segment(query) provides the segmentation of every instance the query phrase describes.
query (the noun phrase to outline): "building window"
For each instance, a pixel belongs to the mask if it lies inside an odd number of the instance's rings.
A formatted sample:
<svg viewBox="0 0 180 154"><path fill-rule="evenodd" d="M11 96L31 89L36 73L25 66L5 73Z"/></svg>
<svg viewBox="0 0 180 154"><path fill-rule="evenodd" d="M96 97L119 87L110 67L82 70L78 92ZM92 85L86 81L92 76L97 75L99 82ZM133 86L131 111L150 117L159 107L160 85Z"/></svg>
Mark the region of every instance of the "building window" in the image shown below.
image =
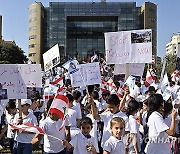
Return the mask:
<svg viewBox="0 0 180 154"><path fill-rule="evenodd" d="M30 43L29 48L35 48L36 44L31 44Z"/></svg>
<svg viewBox="0 0 180 154"><path fill-rule="evenodd" d="M36 35L31 35L29 38L29 40L36 39Z"/></svg>
<svg viewBox="0 0 180 154"><path fill-rule="evenodd" d="M36 26L32 26L34 27L30 27L29 30L29 31L36 30Z"/></svg>
<svg viewBox="0 0 180 154"><path fill-rule="evenodd" d="M31 9L29 13L31 14L32 13L37 12L37 9Z"/></svg>
<svg viewBox="0 0 180 154"><path fill-rule="evenodd" d="M30 19L29 18L29 23L36 21L37 21L37 18L35 17Z"/></svg>

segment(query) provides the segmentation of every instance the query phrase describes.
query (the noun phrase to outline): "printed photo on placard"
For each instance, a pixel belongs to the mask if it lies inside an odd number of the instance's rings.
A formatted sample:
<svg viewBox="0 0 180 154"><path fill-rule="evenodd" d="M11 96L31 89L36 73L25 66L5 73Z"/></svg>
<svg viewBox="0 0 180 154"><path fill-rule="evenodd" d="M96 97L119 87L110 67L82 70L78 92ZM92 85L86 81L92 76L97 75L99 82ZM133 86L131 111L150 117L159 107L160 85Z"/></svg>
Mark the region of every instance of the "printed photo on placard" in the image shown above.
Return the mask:
<svg viewBox="0 0 180 154"><path fill-rule="evenodd" d="M42 99L43 97L43 89L39 87L27 87L27 99Z"/></svg>
<svg viewBox="0 0 180 154"><path fill-rule="evenodd" d="M0 100L4 99L8 99L7 90L8 89L0 89Z"/></svg>

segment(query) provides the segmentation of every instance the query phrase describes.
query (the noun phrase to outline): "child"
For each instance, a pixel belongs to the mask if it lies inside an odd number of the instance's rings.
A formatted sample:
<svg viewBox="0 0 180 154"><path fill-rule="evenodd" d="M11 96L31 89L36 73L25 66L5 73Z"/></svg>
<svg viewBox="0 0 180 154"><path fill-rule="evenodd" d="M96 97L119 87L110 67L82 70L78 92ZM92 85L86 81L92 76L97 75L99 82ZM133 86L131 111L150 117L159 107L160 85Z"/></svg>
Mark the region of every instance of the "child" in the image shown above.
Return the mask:
<svg viewBox="0 0 180 154"><path fill-rule="evenodd" d="M6 108L6 109L8 113L6 114L6 118L8 125L7 132L7 136L9 143L11 154L13 151L14 137L14 132L12 130L11 126L8 124L13 124L13 122L15 115L17 111L15 101L12 101L10 100L7 105Z"/></svg>
<svg viewBox="0 0 180 154"><path fill-rule="evenodd" d="M139 126L136 120L135 115L138 111L140 106L139 102L136 102L138 101L132 99L132 100L129 101L127 110L126 114L129 116L129 120L130 136L130 140L129 144L131 141L132 145L133 146L129 147L129 154L135 154L133 153L138 154L140 151L140 139Z"/></svg>
<svg viewBox="0 0 180 154"><path fill-rule="evenodd" d="M94 112L94 107L95 105L91 97L89 100L92 104L92 111L93 115L96 120L100 120L104 121L104 127L102 139L101 145L103 149L103 147L105 142L111 135L110 131L109 133L110 127L110 122L113 117L120 117L124 119L126 127L125 125L125 131L129 131L128 118L126 114L119 110L120 101L117 95L116 94L112 94L108 97L107 102L107 109L103 113L99 115Z"/></svg>
<svg viewBox="0 0 180 154"><path fill-rule="evenodd" d="M97 154L97 144L95 144L94 139L90 134L90 132L92 128L92 121L89 117L85 117L81 120L80 124L80 128L82 133L77 134L70 142L69 144L66 140L64 140L62 141L63 145L68 149L72 149L73 147L73 153L76 154Z"/></svg>
<svg viewBox="0 0 180 154"><path fill-rule="evenodd" d="M148 106L149 110L147 116L148 122L147 124L149 128L148 133L149 140L146 146L145 152L148 154L171 154L170 143L166 141L170 140L168 139L168 135L173 135L174 133L175 128L175 124L176 110L172 110L172 115L171 113L172 118L171 122L170 127L166 125L164 119L163 120L164 109L163 98L161 94L152 94L148 99Z"/></svg>
<svg viewBox="0 0 180 154"><path fill-rule="evenodd" d="M31 140L33 139L34 135L34 134L22 131L16 131L15 134L15 139L14 137L15 143L13 149L13 153L22 154L32 154L32 147ZM35 126L37 126L37 120L33 113L28 111L32 103L30 99L21 99L22 115L22 117L19 117L19 113L16 114L14 119L13 122L13 123L17 125L20 124L24 124L29 123Z"/></svg>
<svg viewBox="0 0 180 154"><path fill-rule="evenodd" d="M63 145L62 145L60 140L64 140L66 138L68 141L70 138L70 128L68 127L68 119L66 119L67 121L65 121L65 126L59 131L60 128L62 124L62 121L58 115L52 112L49 112L49 116L46 117L42 122L40 125L40 126L43 130L45 132L44 137L44 153L47 154L55 153L62 154L66 154L65 150L64 149ZM43 135L41 134L36 134L32 141L32 144L34 144L38 142L42 139ZM47 102L47 106L50 107L53 100L51 100Z"/></svg>
<svg viewBox="0 0 180 154"><path fill-rule="evenodd" d="M125 123L123 119L119 117L115 117L111 120L110 124L111 132L112 132L112 136L105 142L103 150L103 154L125 154L125 146L122 140L121 139L122 135L123 137L125 127Z"/></svg>

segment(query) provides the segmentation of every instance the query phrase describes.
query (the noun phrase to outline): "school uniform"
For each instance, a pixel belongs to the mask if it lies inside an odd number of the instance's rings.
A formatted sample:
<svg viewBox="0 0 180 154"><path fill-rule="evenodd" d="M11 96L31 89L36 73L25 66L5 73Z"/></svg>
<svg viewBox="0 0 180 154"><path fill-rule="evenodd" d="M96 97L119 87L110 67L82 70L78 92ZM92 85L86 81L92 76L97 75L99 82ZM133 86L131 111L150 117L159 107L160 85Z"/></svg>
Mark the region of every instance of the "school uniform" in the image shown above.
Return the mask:
<svg viewBox="0 0 180 154"><path fill-rule="evenodd" d="M77 123L78 115L77 111L71 108L68 109L68 114L67 112L68 116L70 129L71 138L72 138L77 134L81 131L79 130L81 129L77 128Z"/></svg>
<svg viewBox="0 0 180 154"><path fill-rule="evenodd" d="M63 151L64 150L64 146L62 145L61 140L65 140L66 139L65 134L65 126L69 125L69 123L70 122L66 121L64 126L63 127L59 132L59 130L62 124L62 120L60 119L57 121L52 120L50 117L46 117L46 119L42 121L41 125L40 123L40 129L41 127L44 131L45 132L44 137L44 152L47 153L59 153Z"/></svg>
<svg viewBox="0 0 180 154"><path fill-rule="evenodd" d="M111 136L105 143L103 149L103 150L107 151L111 154L125 154L125 146L123 142L123 141L118 139L113 136Z"/></svg>
<svg viewBox="0 0 180 154"><path fill-rule="evenodd" d="M95 142L94 137L90 136L90 135L86 137L81 133L77 134L70 142L70 143L74 148L73 153L76 154L92 154L92 152L87 151L87 147L88 145L90 146L94 146L97 152L98 148L98 146Z"/></svg>
<svg viewBox="0 0 180 154"><path fill-rule="evenodd" d="M141 151L140 138L141 137L139 131L139 126L134 116L130 115L129 118L129 125L130 131L130 135L131 137L133 133L134 134L137 136L137 142L139 153ZM129 149L129 154L131 154L135 153L135 150L133 146L130 146Z"/></svg>
<svg viewBox="0 0 180 154"><path fill-rule="evenodd" d="M81 110L80 103L79 103L74 100L73 102L73 106L72 109L76 110L76 111L78 115L78 119L82 119L82 114Z"/></svg>
<svg viewBox="0 0 180 154"><path fill-rule="evenodd" d="M145 151L148 154L171 154L170 144L169 140L168 135L165 131L169 129L170 128L166 125L162 115L159 112L155 111L149 116L149 117L147 125L148 125L149 129L148 134L149 140L146 146Z"/></svg>
<svg viewBox="0 0 180 154"><path fill-rule="evenodd" d="M110 122L112 118L116 117L120 117L124 119L125 123L125 131L129 131L129 124L127 115L121 111L118 112L114 114L109 111L108 112L104 112L101 114L100 115L101 119L104 123L104 126L102 139L101 144L102 148L103 148L105 141L111 136L110 127Z"/></svg>
<svg viewBox="0 0 180 154"><path fill-rule="evenodd" d="M14 141L15 139L14 148L15 152L17 148L17 153L26 154L31 154L32 152L32 146L31 142L35 134L27 133L25 133L17 131L15 132L15 136ZM23 118L23 124L29 123L35 126L37 126L38 125L37 120L33 113L31 112L29 112L28 115ZM16 114L14 118L13 123L16 123L19 117L19 114Z"/></svg>

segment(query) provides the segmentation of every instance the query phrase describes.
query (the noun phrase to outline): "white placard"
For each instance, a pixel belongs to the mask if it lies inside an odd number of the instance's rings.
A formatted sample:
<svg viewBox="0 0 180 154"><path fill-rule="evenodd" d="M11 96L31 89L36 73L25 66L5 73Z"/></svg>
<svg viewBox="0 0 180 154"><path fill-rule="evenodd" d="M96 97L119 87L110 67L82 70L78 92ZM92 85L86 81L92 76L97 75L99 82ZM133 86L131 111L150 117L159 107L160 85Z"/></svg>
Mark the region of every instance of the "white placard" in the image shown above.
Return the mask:
<svg viewBox="0 0 180 154"><path fill-rule="evenodd" d="M129 64L129 73L130 75L141 76L143 75L144 69L145 64L141 63L143 64L139 63L134 63L136 64ZM114 75L122 74L126 74L126 64L115 64L114 73Z"/></svg>
<svg viewBox="0 0 180 154"><path fill-rule="evenodd" d="M75 72L76 73L71 74L71 83L73 87L83 86L87 85L100 84L102 83L101 78L99 62L96 62L92 63L82 64L78 65L79 71Z"/></svg>
<svg viewBox="0 0 180 154"><path fill-rule="evenodd" d="M58 64L60 63L60 58L59 47L57 43L54 47L53 45L53 47L43 54L44 68L45 72L52 68Z"/></svg>
<svg viewBox="0 0 180 154"><path fill-rule="evenodd" d="M152 30L150 29L146 29L144 30L137 30L129 31L113 32L105 33L105 42L106 60L107 64L117 64L136 63L152 63Z"/></svg>
<svg viewBox="0 0 180 154"><path fill-rule="evenodd" d="M0 82L2 86L3 89L7 89L8 93L8 99L23 99L27 98L27 87L42 87L41 70L41 65L39 64L0 64Z"/></svg>

